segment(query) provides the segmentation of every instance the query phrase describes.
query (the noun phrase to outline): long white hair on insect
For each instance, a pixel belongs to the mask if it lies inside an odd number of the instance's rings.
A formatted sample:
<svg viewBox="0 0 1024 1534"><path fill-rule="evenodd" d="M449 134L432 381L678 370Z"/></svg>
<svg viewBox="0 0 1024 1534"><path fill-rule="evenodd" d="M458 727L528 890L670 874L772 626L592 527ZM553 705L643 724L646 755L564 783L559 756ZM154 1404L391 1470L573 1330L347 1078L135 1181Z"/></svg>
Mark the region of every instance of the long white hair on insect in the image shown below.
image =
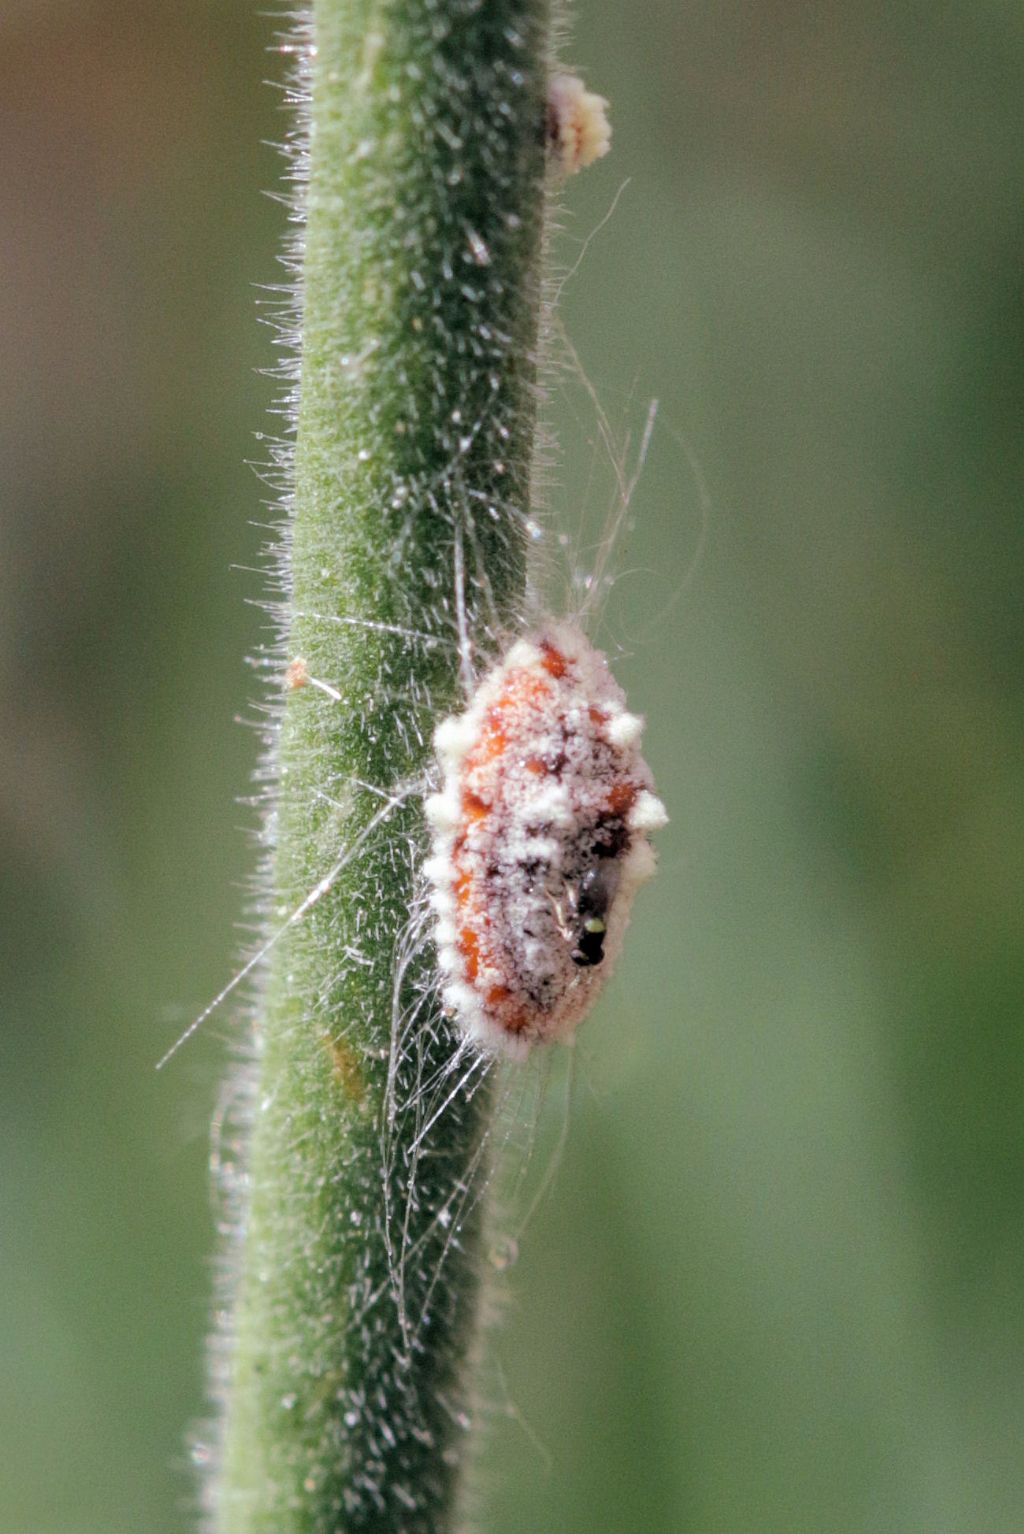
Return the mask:
<svg viewBox="0 0 1024 1534"><path fill-rule="evenodd" d="M655 866L649 837L666 819L639 750L642 721L628 710L606 660L586 636L602 613L655 425L655 405L648 407L635 446L616 438L593 388L568 345L567 368L581 383L597 424L595 448L613 482L603 526L589 560L580 537L549 535L541 513L537 529L521 638L490 629L488 655L473 648L466 616L466 588L479 574L470 520L453 522L453 591L451 637L399 625L383 625L410 644L451 645L459 658L466 708L437 727L438 760L423 773L393 785L353 782L379 801L363 827L164 1055L161 1066L254 974L285 935L303 921L404 804L423 798L433 830L431 850L408 921L395 940L384 1108L377 1126L385 1202L382 1230L388 1253L388 1280L362 1302L394 1304L407 1347L414 1348L449 1249L476 1203L502 1182L489 1261L497 1269L511 1264L523 1231L553 1183L568 1135L575 1051L568 1053L560 1131L514 1237L502 1236L502 1208L519 1209L555 1054L536 1045L572 1037L619 954L633 895ZM454 1180L429 1229L413 1240L408 1221L433 1126L454 1102L496 1085L495 1111L467 1176ZM474 977L459 973L461 931L470 921L500 927L511 937L496 966L485 946ZM341 679L314 676L302 656L295 656L279 670L286 689L319 694L321 707L345 706ZM432 1283L411 1307L407 1277L440 1231L443 1240L431 1251ZM464 794L475 745L482 815ZM455 1047L440 1058L430 1042L454 1023ZM501 997L483 990L487 964L500 969ZM353 624L363 620L311 612L309 620ZM464 845L456 847L463 816L475 827ZM433 938L438 972L421 962ZM402 1206L389 1201L401 1180L407 1191ZM402 1156L402 1179L390 1174ZM438 1016L439 991L447 1017Z"/></svg>
<svg viewBox="0 0 1024 1534"><path fill-rule="evenodd" d="M600 911L613 904L623 913L630 890L654 866L641 845L664 813L649 791L649 774L634 749L638 720L626 713L620 693L598 651L588 650L583 627L600 602L609 564L621 534L653 431L655 407L650 408L632 475L627 475L624 455L615 442L603 409L553 311L561 291L578 269L593 238L613 214L626 183L621 184L605 216L585 240L572 267L548 284L542 324L541 358L545 372L557 371L552 342L559 336L570 367L583 380L597 417L599 434L617 478L614 513L581 602L559 604L562 615L558 632L567 648L570 675L561 689L567 704L570 676L582 666L589 685L598 687L618 741L592 739L594 761L611 748L634 789L625 835L633 845L630 859L619 845L624 838L607 824L601 828L602 846L617 846L604 873L583 870L584 887L554 894L552 909L563 934L580 925L582 936L574 943L578 968L595 967L618 950L614 930L605 950L598 954ZM473 540L474 517L496 509L476 504L478 494L462 484L462 465L484 424L453 409L453 456L438 482L437 513L450 518L453 569L452 630L468 711L480 686L481 667L470 630L467 591L474 590L475 629L494 654L510 642L499 620L488 626L489 579ZM257 972L277 944L330 892L338 878L400 805L434 787L430 768L425 775L397 784L352 783L380 797L381 805L351 844L339 849L337 860L260 944L157 1062L158 1070ZM569 72L554 72L549 85L547 136L551 176L556 183L605 153L610 143L604 101ZM296 612L292 615L317 622L360 625L393 633L413 644L446 645L442 631L427 632L412 623L381 623L330 613ZM344 700L337 679L313 676L302 656L291 656L281 668L286 689L310 687L340 705ZM291 446L288 440L273 446L268 482L288 501L291 490ZM536 573L543 560L534 559L520 626L552 637L547 622L529 621L543 610ZM501 509L519 524L535 554L551 544L532 512L504 504ZM543 505L544 476L554 459L544 453L543 436L534 460L531 502ZM430 482L419 486L425 503L434 506ZM392 1018L392 1033L400 1033L399 1019ZM397 485L394 506L406 487ZM436 837L432 867L440 852ZM619 797L630 791L620 782ZM620 877L611 879L613 861ZM421 928L437 922L435 913ZM595 990L592 979L582 990Z"/></svg>
<svg viewBox="0 0 1024 1534"><path fill-rule="evenodd" d="M590 1009L620 954L634 896L656 867L650 838L668 819L640 750L643 720L631 711L604 655L585 632L599 611L654 430L657 404L649 406L633 464L614 433L570 341L563 335L565 352L593 407L600 441L615 477L612 509L593 564L559 617L546 614L532 582L535 614L525 636L513 639L468 692L465 710L440 722L434 737L441 782L424 806L432 832L432 853L425 866L444 1007L465 1039L486 1055L523 1060L536 1045L568 1039Z"/></svg>
<svg viewBox="0 0 1024 1534"><path fill-rule="evenodd" d="M523 1059L533 1044L568 1037L591 1006L620 953L633 895L655 869L649 838L667 819L639 750L642 720L628 711L605 657L587 637L605 603L653 436L658 404L648 405L637 447L616 438L603 406L568 337L560 330L565 370L581 384L592 411L601 457L612 474L612 495L592 561L581 556L582 531L551 539L542 524L530 522L533 555L524 618L528 636L510 641L499 660L481 669L466 627L464 590L473 573L460 525L453 529L454 620L467 709L442 721L435 734L440 784L428 774L390 788L355 782L382 801L362 831L186 1028L157 1063L160 1069L260 968L278 942L314 908L398 806L435 788L425 802L433 849L424 869L428 885L397 945L391 1069L413 1048L412 1018L397 1011L406 954L432 930L437 948L445 1003L473 1050L453 1056L436 1091L482 1069L476 1052ZM520 948L520 958L484 968L491 1002L476 984L477 970L465 956L483 932L505 927ZM312 676L303 657L293 657L284 671L287 689L312 687L337 704L343 695L330 680ZM437 636L396 625L371 624L417 643L439 644ZM547 588L557 583L560 567L562 588L555 599L565 616L545 616ZM501 715L510 751L496 749L495 711ZM469 880L488 858L501 877ZM324 614L303 614L339 624L366 621ZM537 973L532 991L523 991L522 970ZM413 1019L422 1028L427 1009L425 1000ZM507 770L520 759L529 763L524 773ZM454 917L469 917L453 935ZM485 800L496 813L479 814ZM473 752L481 728L487 737Z"/></svg>
<svg viewBox="0 0 1024 1534"><path fill-rule="evenodd" d="M569 1137L579 1055L576 1032L622 949L632 897L655 868L650 836L667 819L639 750L642 721L630 711L593 636L607 617L608 597L623 572L624 546L634 513L634 499L656 432L657 403L643 408L637 433L616 432L570 341L562 334L559 365L566 381L584 392L579 422L594 467L572 485L580 525L565 533L566 515L548 511L548 486L533 490L536 510L526 606L518 633L491 635L491 652L477 653L461 632L465 706L437 726L435 791L425 800L433 847L424 867L423 907L438 959L437 989L460 1044L443 1074L450 1093L458 1080L497 1085L496 1109L488 1135L489 1265L500 1272L515 1263L521 1238L553 1186ZM700 564L709 520L708 493L688 447L669 430L689 462L700 512L695 543L681 581L670 577L671 603ZM583 513L597 514L600 526L589 547L583 533ZM546 1105L558 1126L552 1141L540 1126ZM507 1387L497 1380L492 1394L508 1400ZM484 1289L493 1305L502 1286ZM435 1082L431 1102L443 1109ZM557 1078L558 1100L548 1091Z"/></svg>

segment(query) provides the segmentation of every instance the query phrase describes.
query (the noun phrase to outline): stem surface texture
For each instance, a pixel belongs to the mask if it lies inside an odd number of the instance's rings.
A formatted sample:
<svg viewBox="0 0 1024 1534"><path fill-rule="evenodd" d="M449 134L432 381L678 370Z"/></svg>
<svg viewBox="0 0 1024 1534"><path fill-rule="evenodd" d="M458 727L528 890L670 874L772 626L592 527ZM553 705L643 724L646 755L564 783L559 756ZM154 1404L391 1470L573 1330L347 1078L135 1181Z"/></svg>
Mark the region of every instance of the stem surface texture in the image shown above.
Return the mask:
<svg viewBox="0 0 1024 1534"><path fill-rule="evenodd" d="M521 613L533 428L544 183L544 97L548 38L545 0L320 0L294 39L304 63L298 90L307 130L294 160L301 185L297 424L282 577L282 676L292 667L270 754L275 787L267 824L272 907L251 1094L251 1133L233 1317L222 1340L225 1421L212 1523L223 1534L329 1531L429 1534L450 1530L467 1426L465 1360L474 1332L490 1106L487 1063L462 1051L437 1007L419 873L425 847L421 813L434 724L460 702L470 671L514 629Z"/></svg>

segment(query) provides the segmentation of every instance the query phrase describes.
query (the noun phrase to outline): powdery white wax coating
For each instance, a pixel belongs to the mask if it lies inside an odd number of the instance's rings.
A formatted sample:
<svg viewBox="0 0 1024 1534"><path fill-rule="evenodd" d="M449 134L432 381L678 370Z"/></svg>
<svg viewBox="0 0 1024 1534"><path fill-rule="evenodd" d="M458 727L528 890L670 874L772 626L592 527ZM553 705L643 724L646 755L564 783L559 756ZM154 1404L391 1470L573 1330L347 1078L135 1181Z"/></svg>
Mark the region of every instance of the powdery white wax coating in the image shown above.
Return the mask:
<svg viewBox="0 0 1024 1534"><path fill-rule="evenodd" d="M443 783L425 807L433 832L432 855L425 866L437 919L435 933L445 1006L465 1034L489 1052L523 1057L533 1044L569 1036L585 1015L618 958L635 891L654 872L655 858L647 836L668 820L639 749L643 720L631 713L602 653L572 624L552 622L525 640L518 640L483 678L464 713L441 722L434 736ZM573 926L582 894L599 870L601 888L610 892L600 959L574 960Z"/></svg>

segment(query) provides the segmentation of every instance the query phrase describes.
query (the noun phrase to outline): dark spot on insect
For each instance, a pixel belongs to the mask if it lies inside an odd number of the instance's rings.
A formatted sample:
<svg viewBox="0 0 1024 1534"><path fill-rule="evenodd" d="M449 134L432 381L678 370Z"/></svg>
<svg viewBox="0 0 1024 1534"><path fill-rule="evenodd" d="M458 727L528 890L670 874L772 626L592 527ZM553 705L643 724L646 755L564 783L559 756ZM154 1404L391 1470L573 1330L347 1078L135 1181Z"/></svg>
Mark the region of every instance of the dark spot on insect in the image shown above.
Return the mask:
<svg viewBox="0 0 1024 1534"><path fill-rule="evenodd" d="M571 952L571 960L579 967L594 967L603 961L603 948L606 931L604 923L595 917L590 923L584 926L579 935L577 945Z"/></svg>
<svg viewBox="0 0 1024 1534"><path fill-rule="evenodd" d="M595 828L592 855L600 859L617 858L625 851L629 841L629 831L621 817L611 817L599 822Z"/></svg>
<svg viewBox="0 0 1024 1534"><path fill-rule="evenodd" d="M608 915L619 885L620 865L605 858L583 873L579 880L567 885L563 898L555 903L555 913L560 932L570 947L570 958L577 967L595 967L603 961Z"/></svg>

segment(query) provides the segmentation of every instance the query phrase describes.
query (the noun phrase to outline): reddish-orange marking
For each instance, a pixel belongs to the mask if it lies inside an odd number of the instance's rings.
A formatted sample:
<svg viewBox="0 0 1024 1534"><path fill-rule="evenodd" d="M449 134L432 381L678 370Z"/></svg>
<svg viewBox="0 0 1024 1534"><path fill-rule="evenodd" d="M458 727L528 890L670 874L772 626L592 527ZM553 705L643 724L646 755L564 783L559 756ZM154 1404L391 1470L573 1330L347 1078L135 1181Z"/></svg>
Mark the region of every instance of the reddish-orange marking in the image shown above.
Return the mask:
<svg viewBox="0 0 1024 1534"><path fill-rule="evenodd" d="M461 803L464 824L455 838L453 894L461 922L456 942L464 963L467 983L476 984L482 968L501 970L487 936L491 923L482 892L475 888L472 873L461 862L471 826L487 817L493 806L475 790L478 786L493 794L493 784L501 772L500 758L506 751L524 712L545 702L552 694L551 682L531 668L516 668L507 676L502 691L485 714L479 739L465 757ZM565 658L551 643L542 644L542 665L551 678L560 678L569 666ZM485 992L485 1004L493 1009L508 1003L514 994L504 985L494 984ZM502 1027L514 1034L524 1031L530 1020L526 1012L520 1009L502 1017ZM537 774L551 770L543 759L535 756L527 760L526 769Z"/></svg>
<svg viewBox="0 0 1024 1534"><path fill-rule="evenodd" d="M550 683L525 668L521 668L509 674L503 691L485 714L480 740L469 753L466 760L466 771L468 772L492 762L504 752L508 743L507 718L546 696L550 690Z"/></svg>
<svg viewBox="0 0 1024 1534"><path fill-rule="evenodd" d="M500 702L490 708L485 716L481 737L479 744L471 754L471 759L478 763L492 760L504 750L507 740L502 724Z"/></svg>
<svg viewBox="0 0 1024 1534"><path fill-rule="evenodd" d="M542 659L542 665L554 678L560 678L565 672L568 664L564 655L553 645L548 641L543 641L541 645Z"/></svg>
<svg viewBox="0 0 1024 1534"><path fill-rule="evenodd" d="M637 794L637 789L635 785L627 781L620 781L612 786L608 795L608 807L610 812L617 815L622 815L630 808Z"/></svg>
<svg viewBox="0 0 1024 1534"><path fill-rule="evenodd" d="M508 1015L503 1016L501 1025L507 1032L518 1033L527 1025L528 1019L524 1011L520 1010ZM495 1008L508 1000L512 994L507 987L498 985L490 988L487 992L485 998L486 1004L490 1007Z"/></svg>
<svg viewBox="0 0 1024 1534"><path fill-rule="evenodd" d="M463 927L459 934L459 947L465 961L467 978L471 981L475 980L478 972L479 962L479 942L476 934L471 927Z"/></svg>

